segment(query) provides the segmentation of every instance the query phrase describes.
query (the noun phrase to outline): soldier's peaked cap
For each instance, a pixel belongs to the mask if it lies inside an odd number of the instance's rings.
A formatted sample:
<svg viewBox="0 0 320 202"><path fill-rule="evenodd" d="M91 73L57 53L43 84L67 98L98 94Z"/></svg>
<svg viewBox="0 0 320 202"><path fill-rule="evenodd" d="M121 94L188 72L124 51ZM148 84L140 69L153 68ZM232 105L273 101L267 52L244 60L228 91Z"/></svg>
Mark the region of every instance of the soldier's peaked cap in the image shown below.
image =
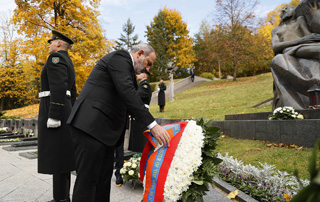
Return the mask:
<svg viewBox="0 0 320 202"><path fill-rule="evenodd" d="M70 44L71 44L75 43L67 36L58 31L54 30L52 30L52 38L48 40L48 44L49 43L53 40L59 39L64 41Z"/></svg>

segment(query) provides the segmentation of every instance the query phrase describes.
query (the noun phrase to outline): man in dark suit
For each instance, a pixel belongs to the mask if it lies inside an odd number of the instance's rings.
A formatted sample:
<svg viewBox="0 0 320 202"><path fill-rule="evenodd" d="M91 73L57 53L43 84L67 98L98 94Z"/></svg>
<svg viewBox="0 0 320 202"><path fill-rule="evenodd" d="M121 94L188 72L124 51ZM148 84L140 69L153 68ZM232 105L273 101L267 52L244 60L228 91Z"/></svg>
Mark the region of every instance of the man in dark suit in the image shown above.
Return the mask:
<svg viewBox="0 0 320 202"><path fill-rule="evenodd" d="M133 118L131 121L130 139L129 142L129 150L137 152L142 152L147 141L147 139L143 134L144 131L148 129L144 126L139 123L139 121ZM148 109L151 100L152 94L152 89L147 79L148 78L148 74L146 73L142 73L137 75L137 79L139 82L138 89L138 93L143 102Z"/></svg>
<svg viewBox="0 0 320 202"><path fill-rule="evenodd" d="M65 124L70 113L76 97L75 76L74 66L68 54L68 50L73 41L65 35L57 31L53 30L52 33L52 38L48 42L50 43L49 48L49 56L46 63L43 68L41 74L41 92L39 93L40 101L38 121L38 129L39 133L38 138L38 172L45 174L53 174L53 202L70 201L69 197L70 185L70 172L75 170L75 163L74 146L72 142L70 127Z"/></svg>
<svg viewBox="0 0 320 202"><path fill-rule="evenodd" d="M169 146L170 137L166 130L157 124L155 120L143 103L137 93L137 85L135 75L143 71L149 71L156 58L155 50L148 44L142 43L133 47L130 53L123 50L115 51L106 55L97 62L90 75L74 106L67 122L72 126L72 134L75 145L76 163L77 176L73 194L73 202L86 202L101 201L106 202L110 201L110 193L111 179L113 171L114 153L114 148L122 143L124 136L123 130L124 130L128 113L140 120L143 125L148 127L157 141L165 146Z"/></svg>

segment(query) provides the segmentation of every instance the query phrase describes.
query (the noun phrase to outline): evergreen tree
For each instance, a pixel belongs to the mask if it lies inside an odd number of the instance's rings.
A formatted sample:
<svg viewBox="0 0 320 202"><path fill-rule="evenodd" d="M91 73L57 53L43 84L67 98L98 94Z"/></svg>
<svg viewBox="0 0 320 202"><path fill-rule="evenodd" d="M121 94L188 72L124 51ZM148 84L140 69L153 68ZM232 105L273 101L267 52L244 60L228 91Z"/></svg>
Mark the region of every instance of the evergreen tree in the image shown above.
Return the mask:
<svg viewBox="0 0 320 202"><path fill-rule="evenodd" d="M125 50L130 51L133 46L138 44L142 42L140 41L138 41L138 36L136 33L132 38L131 36L133 33L135 29L135 25L134 27L129 17L127 21L125 24L124 24L122 29L124 33L125 34L121 34L120 38L116 41L115 40L116 46L113 48L116 50Z"/></svg>

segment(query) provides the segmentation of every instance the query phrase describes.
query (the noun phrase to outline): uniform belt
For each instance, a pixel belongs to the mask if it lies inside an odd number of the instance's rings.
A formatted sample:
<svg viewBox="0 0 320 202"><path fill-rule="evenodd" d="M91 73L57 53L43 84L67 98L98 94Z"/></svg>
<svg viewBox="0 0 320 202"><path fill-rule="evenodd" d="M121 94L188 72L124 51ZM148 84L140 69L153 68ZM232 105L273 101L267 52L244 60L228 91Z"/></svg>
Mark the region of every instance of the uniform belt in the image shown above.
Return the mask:
<svg viewBox="0 0 320 202"><path fill-rule="evenodd" d="M39 93L39 98L46 97L50 96L50 91L43 91ZM67 97L68 96L71 97L71 93L68 89L66 92Z"/></svg>
<svg viewBox="0 0 320 202"><path fill-rule="evenodd" d="M145 107L149 109L149 105L145 104Z"/></svg>

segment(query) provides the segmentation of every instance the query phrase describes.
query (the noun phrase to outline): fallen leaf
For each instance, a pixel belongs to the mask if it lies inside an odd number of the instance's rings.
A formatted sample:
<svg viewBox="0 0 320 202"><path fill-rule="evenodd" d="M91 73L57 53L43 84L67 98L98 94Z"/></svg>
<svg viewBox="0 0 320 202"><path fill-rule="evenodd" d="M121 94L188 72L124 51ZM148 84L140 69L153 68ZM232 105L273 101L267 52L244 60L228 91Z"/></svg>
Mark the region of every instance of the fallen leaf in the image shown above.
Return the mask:
<svg viewBox="0 0 320 202"><path fill-rule="evenodd" d="M298 146L294 144L289 146L292 148L296 148Z"/></svg>
<svg viewBox="0 0 320 202"><path fill-rule="evenodd" d="M235 198L238 194L238 189L233 192L230 192L227 197L230 199L235 199Z"/></svg>
<svg viewBox="0 0 320 202"><path fill-rule="evenodd" d="M302 146L298 148L295 149L298 151L302 150L303 146Z"/></svg>
<svg viewBox="0 0 320 202"><path fill-rule="evenodd" d="M259 151L261 151L263 149L259 147L258 150Z"/></svg>
<svg viewBox="0 0 320 202"><path fill-rule="evenodd" d="M289 195L285 193L284 196L284 198L287 200L285 201L290 201L291 199L291 195Z"/></svg>
<svg viewBox="0 0 320 202"><path fill-rule="evenodd" d="M121 184L116 184L116 187L121 187L123 185Z"/></svg>
<svg viewBox="0 0 320 202"><path fill-rule="evenodd" d="M266 146L268 147L272 147L274 145L272 144L267 144Z"/></svg>

